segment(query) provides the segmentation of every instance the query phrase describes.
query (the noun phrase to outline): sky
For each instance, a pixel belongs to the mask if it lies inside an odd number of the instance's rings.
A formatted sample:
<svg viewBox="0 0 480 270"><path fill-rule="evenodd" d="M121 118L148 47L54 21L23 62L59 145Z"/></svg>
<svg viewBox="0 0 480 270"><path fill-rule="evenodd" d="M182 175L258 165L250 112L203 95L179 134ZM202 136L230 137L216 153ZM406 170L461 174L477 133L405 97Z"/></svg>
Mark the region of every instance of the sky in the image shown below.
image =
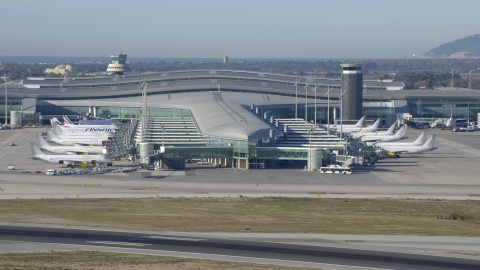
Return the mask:
<svg viewBox="0 0 480 270"><path fill-rule="evenodd" d="M82 0L0 0L0 56L44 56L107 57L113 53L123 52L130 57L187 58L268 58L371 59L412 57L412 53L419 56L439 45L475 34L480 34L480 1L475 0L305 0Z"/></svg>

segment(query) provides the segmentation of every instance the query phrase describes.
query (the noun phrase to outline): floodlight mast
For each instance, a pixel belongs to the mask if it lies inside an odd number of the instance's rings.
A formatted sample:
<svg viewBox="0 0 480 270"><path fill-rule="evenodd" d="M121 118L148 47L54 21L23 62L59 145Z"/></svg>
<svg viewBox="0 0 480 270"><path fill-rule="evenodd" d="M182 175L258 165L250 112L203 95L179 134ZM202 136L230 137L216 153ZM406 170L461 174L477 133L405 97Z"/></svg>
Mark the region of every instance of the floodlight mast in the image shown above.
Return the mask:
<svg viewBox="0 0 480 270"><path fill-rule="evenodd" d="M308 87L309 83L308 80L307 80L305 88L305 121L308 122L308 95L307 96Z"/></svg>
<svg viewBox="0 0 480 270"><path fill-rule="evenodd" d="M473 70L470 70L469 75L469 89L471 89L471 82L472 74Z"/></svg>
<svg viewBox="0 0 480 270"><path fill-rule="evenodd" d="M315 82L314 92L315 92L314 98L315 96L314 105L315 103L314 112L314 124L316 127L317 123L317 92L318 86Z"/></svg>
<svg viewBox="0 0 480 270"><path fill-rule="evenodd" d="M330 86L328 86L327 97L327 133L330 134L330 89L331 91Z"/></svg>
<svg viewBox="0 0 480 270"><path fill-rule="evenodd" d="M343 96L346 92L346 89L344 92L343 89L340 89L341 91L339 98L340 98L340 140L342 140L343 132Z"/></svg>
<svg viewBox="0 0 480 270"><path fill-rule="evenodd" d="M297 102L298 98L298 83L301 81L297 79L295 83L295 87L296 91L295 94L295 119L299 118L298 117L298 100Z"/></svg>
<svg viewBox="0 0 480 270"><path fill-rule="evenodd" d="M7 125L8 119L8 110L7 93L7 78L6 73L3 78L4 79L5 89L5 125Z"/></svg>
<svg viewBox="0 0 480 270"><path fill-rule="evenodd" d="M147 109L147 83L145 79L141 82L140 83L140 87L142 91L142 105L141 124L141 129L142 127L141 136L141 140L142 142L146 142L146 138L145 137L146 133L145 128L146 130Z"/></svg>

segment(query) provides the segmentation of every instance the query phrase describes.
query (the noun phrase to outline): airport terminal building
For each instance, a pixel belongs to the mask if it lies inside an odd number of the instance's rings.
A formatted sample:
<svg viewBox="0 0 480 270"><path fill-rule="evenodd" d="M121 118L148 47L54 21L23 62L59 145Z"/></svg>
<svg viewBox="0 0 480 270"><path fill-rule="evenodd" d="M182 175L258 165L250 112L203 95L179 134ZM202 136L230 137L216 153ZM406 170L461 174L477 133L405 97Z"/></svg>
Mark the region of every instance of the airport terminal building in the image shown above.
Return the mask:
<svg viewBox="0 0 480 270"><path fill-rule="evenodd" d="M333 160L344 161L354 152L358 156L368 158L369 152L353 145L346 140L317 127L314 123L324 124L340 120L353 120L365 115L371 120L389 115L404 114L417 118L436 118L449 117L452 108L454 118L465 118L475 121L480 110L480 91L463 89L403 90L403 83L393 81L363 80L360 64L342 65L342 79L317 78L234 70L191 70L129 75L115 75L99 77L57 78L26 78L18 85L8 84L7 106L5 110L5 95L0 101L0 118L5 119L6 111L11 125L47 124L50 118L66 115L74 119L78 113L94 117L119 119L128 122L128 127L112 147L120 153L126 153L134 150L161 153L167 158L206 159L216 164L245 168L271 165L282 160L306 160L309 168L315 169ZM147 111L146 130L142 133L140 122L142 103L142 82L146 83L147 99ZM140 143L147 143L147 150L140 149Z"/></svg>

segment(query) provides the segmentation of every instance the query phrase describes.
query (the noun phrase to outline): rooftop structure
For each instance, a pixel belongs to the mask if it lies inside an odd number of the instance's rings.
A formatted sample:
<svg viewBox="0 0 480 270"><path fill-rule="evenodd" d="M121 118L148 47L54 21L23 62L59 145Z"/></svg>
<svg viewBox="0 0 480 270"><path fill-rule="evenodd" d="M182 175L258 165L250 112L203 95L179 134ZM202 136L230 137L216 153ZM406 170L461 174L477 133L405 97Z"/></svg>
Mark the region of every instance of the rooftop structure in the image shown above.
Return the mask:
<svg viewBox="0 0 480 270"><path fill-rule="evenodd" d="M72 66L70 65L59 65L52 69L49 68L45 69L45 73L51 73L55 74L64 75L67 73L72 71Z"/></svg>
<svg viewBox="0 0 480 270"><path fill-rule="evenodd" d="M108 66L106 72L107 70L107 74L112 75L114 74L119 75L123 75L125 71L127 73L130 69L127 63L126 64L127 55L120 53L118 54L113 54L110 56L112 61Z"/></svg>

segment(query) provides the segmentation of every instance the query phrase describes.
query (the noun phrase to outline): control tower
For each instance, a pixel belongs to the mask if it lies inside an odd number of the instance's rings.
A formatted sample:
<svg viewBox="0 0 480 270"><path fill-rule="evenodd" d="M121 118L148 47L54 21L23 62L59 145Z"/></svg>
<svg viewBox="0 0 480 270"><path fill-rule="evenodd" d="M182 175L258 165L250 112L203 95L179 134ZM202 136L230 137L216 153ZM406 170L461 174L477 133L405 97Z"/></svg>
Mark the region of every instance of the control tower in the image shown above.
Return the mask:
<svg viewBox="0 0 480 270"><path fill-rule="evenodd" d="M128 72L130 69L128 65L126 63L127 55L123 54L124 53L120 53L118 54L113 54L110 56L112 61L108 66L107 69L107 73L110 75L115 74L119 75L123 75L124 72Z"/></svg>
<svg viewBox="0 0 480 270"><path fill-rule="evenodd" d="M361 69L363 65L359 64L341 64L343 70L342 73L342 80L341 85L343 93L343 103L342 116L344 120L353 120L360 119L362 116L363 87L363 74Z"/></svg>

